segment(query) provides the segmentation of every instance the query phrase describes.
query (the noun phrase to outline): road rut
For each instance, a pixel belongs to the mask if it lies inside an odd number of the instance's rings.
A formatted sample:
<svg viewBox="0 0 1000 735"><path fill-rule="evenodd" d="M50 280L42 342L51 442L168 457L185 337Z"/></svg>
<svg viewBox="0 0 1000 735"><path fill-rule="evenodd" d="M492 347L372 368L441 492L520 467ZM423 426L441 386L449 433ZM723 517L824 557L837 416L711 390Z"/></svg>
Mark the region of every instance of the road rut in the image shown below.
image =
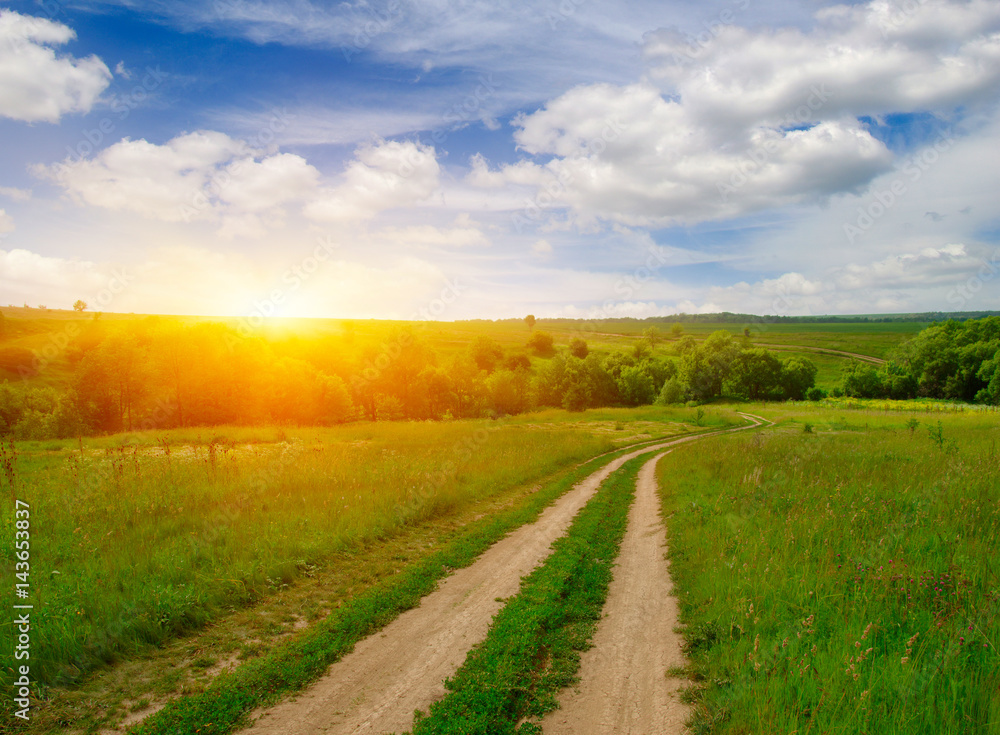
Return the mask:
<svg viewBox="0 0 1000 735"><path fill-rule="evenodd" d="M573 487L542 513L537 522L523 526L493 545L475 563L450 575L415 608L403 613L381 631L359 642L351 653L332 665L321 679L294 698L262 712L245 732L254 734L304 735L314 733L370 735L409 730L415 709L425 710L445 694L443 682L459 668L472 646L484 639L503 598L517 594L522 579L550 554L552 543L566 532L572 520L610 473L635 456L697 440L719 431L649 445L615 459Z"/></svg>

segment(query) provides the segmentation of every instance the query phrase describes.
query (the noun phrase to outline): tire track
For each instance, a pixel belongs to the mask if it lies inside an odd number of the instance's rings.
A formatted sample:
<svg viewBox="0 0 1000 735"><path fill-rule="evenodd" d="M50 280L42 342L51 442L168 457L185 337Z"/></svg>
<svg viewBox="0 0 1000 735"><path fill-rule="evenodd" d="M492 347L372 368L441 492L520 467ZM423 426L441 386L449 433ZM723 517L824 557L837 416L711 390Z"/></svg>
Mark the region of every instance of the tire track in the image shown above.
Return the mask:
<svg viewBox="0 0 1000 735"><path fill-rule="evenodd" d="M442 682L456 672L472 646L484 639L494 616L506 598L519 592L521 579L549 555L552 542L565 533L574 516L590 499L609 474L633 457L718 434L754 428L748 426L666 441L639 449L613 460L565 493L534 522L518 529L488 549L475 563L450 575L415 608L404 613L378 633L359 642L351 653L330 667L326 675L295 698L258 713L259 717L246 732L255 734L304 735L314 733L373 735L410 729L415 709L425 710L446 693Z"/></svg>
<svg viewBox="0 0 1000 735"><path fill-rule="evenodd" d="M682 649L683 637L673 630L678 624L678 607L665 555L667 550L655 475L656 464L670 451L659 454L644 464L637 478L635 499L630 509L628 527L622 543L601 620L592 641L593 647L582 654L579 686L565 690L559 698L560 708L548 714L541 722L545 735L680 735L691 709L676 696L685 680L666 678L669 667L685 665ZM759 417L741 414L754 421L765 422Z"/></svg>

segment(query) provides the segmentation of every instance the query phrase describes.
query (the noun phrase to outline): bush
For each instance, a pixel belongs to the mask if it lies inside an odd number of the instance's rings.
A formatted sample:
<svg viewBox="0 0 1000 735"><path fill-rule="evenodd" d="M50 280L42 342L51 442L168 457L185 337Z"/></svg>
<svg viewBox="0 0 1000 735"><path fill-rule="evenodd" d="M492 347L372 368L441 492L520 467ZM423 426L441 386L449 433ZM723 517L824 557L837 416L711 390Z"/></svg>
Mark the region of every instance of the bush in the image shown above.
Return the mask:
<svg viewBox="0 0 1000 735"><path fill-rule="evenodd" d="M667 380L663 385L656 402L659 405L669 405L681 403L684 398L684 386L676 376Z"/></svg>
<svg viewBox="0 0 1000 735"><path fill-rule="evenodd" d="M527 342L527 346L540 356L547 356L552 354L554 350L554 339L551 334L542 331L538 331L533 333Z"/></svg>
<svg viewBox="0 0 1000 735"><path fill-rule="evenodd" d="M813 401L819 401L823 400L827 398L827 393L822 388L814 387L809 389L806 393L806 400Z"/></svg>

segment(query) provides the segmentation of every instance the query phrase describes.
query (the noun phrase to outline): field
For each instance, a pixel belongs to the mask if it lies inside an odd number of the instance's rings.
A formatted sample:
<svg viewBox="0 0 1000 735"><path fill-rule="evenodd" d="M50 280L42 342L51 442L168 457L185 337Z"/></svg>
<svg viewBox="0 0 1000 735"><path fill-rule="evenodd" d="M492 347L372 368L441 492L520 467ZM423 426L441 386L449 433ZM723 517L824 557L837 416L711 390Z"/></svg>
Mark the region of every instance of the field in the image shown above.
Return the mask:
<svg viewBox="0 0 1000 735"><path fill-rule="evenodd" d="M902 410L784 408L778 411L756 407L780 423L776 430L699 445L700 452L676 452L659 465L663 507L667 513L673 575L678 584L694 683L687 694L697 705L693 733L793 732L890 733L995 732L1000 726L1000 581L996 552L1000 539L1000 423L996 412L920 413Z"/></svg>
<svg viewBox="0 0 1000 735"><path fill-rule="evenodd" d="M345 563L381 554L383 545L418 528L443 530L472 510L525 501L527 491L543 479L620 445L698 431L692 409L652 408L636 411L610 409L581 416L559 411L541 412L506 421L363 423L333 429L229 428L171 430L82 440L5 443L3 459L12 467L3 479L4 557L14 559L11 497L30 505L32 562L32 593L41 608L33 617L35 672L43 688L76 686L96 669L152 652L156 648ZM312 601L288 616L272 635L294 630L329 612L330 600ZM259 651L239 640L235 653L251 657ZM714 412L699 421L707 427L726 421ZM233 653L232 641L221 644L221 654ZM348 582L346 592L358 591L357 580ZM139 702L147 692L139 690L132 699Z"/></svg>
<svg viewBox="0 0 1000 735"><path fill-rule="evenodd" d="M342 703L311 701L331 677L371 675L353 662L379 640L400 642L382 654L386 673L433 656L406 646L433 645L449 655L432 674L401 673L416 697L385 722L383 730L464 733L559 731L560 705L579 713L626 705L565 698L569 684L583 692L610 691L581 657L616 623L602 613L628 526L641 521L667 544L684 648L677 663L650 678L682 691L622 695L689 707L685 716L693 733L924 733L1000 732L1000 580L994 550L1000 544L1000 414L994 408L923 399L918 402L840 398L811 402L738 402L582 410L528 408L514 416L373 422L355 419L334 426L246 423L0 443L1 552L12 581L20 547L15 547L15 500L30 507L31 723L17 723L24 732L267 732L267 722L309 721L326 730L328 709L348 712L359 721L391 710L382 697L392 686L345 689L356 693ZM752 325L752 339L783 356L800 355L818 366L817 386L831 389L854 354L876 363L922 326L914 323ZM27 381L57 389L68 384L73 368L58 337L72 324L91 324L68 313L7 315L3 349L51 350L42 369ZM531 332L522 321L412 323L407 326L441 359L458 360L478 336L519 354ZM306 320L267 328L266 337L277 354L305 354L316 346L375 343L400 324ZM552 333L557 351L579 336L597 356L634 350L641 343L644 322L572 323L539 319L536 329ZM663 519L627 519L633 491L654 466ZM684 323L684 333L701 340L719 328L741 336L744 324ZM668 355L677 337L664 325L652 355ZM651 545L637 565L662 565L664 549ZM0 646L13 651L17 631L9 621L1 627ZM530 374L538 374L552 355L531 354ZM654 660L675 660L664 634ZM17 676L12 661L0 674L8 692ZM657 608L665 611L675 598L661 591Z"/></svg>

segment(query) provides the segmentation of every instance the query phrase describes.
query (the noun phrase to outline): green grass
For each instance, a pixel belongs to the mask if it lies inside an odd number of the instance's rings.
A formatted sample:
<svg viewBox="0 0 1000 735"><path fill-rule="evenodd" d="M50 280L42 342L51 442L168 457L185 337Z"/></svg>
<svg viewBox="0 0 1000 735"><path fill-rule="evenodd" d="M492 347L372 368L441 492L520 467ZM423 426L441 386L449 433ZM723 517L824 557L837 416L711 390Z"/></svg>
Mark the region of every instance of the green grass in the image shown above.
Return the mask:
<svg viewBox="0 0 1000 735"><path fill-rule="evenodd" d="M701 442L695 451L674 451L657 467L669 532L672 573L678 590L695 683L688 696L696 702L693 733L815 733L1000 733L1000 570L996 551L1000 544L1000 429L994 412L917 412L840 408L752 407L750 411L781 420L777 429Z"/></svg>
<svg viewBox="0 0 1000 735"><path fill-rule="evenodd" d="M417 713L412 735L460 734L465 735L500 735L504 733L537 733L542 731L533 721L518 726L523 718L537 719L556 706L555 695L562 688L573 683L579 664L579 652L585 649L596 628L613 573L613 565L627 525L628 510L633 497L638 470L646 456L630 460L612 474L574 520L566 535L556 541L549 559L524 579L520 590L495 617L486 639L472 650L461 668L444 684L450 693L430 707L429 714Z"/></svg>
<svg viewBox="0 0 1000 735"><path fill-rule="evenodd" d="M140 724L128 730L133 735L176 735L182 733L227 733L245 724L247 715L256 708L277 702L286 694L300 689L323 674L329 665L350 651L354 643L381 628L402 612L417 605L421 597L433 591L437 582L451 570L469 565L492 544L517 527L535 520L547 505L610 459L603 456L583 464L532 494L527 502L509 510L472 523L448 546L351 599L325 619L271 653L250 661L230 673L223 673L203 692L175 700Z"/></svg>
<svg viewBox="0 0 1000 735"><path fill-rule="evenodd" d="M114 437L84 442L83 454L69 443L56 450L18 445L14 492L31 507L32 676L43 685L72 683L93 668L142 652L254 602L371 541L391 536L407 525L450 516L458 510L513 486L532 482L614 447L608 437L559 426L534 428L486 422L360 424L324 430L216 429L198 434L191 429L129 438L129 445ZM2 556L7 579L13 582L12 494L2 476ZM4 625L0 643L9 651L12 627ZM0 678L6 686L12 674L5 664Z"/></svg>

